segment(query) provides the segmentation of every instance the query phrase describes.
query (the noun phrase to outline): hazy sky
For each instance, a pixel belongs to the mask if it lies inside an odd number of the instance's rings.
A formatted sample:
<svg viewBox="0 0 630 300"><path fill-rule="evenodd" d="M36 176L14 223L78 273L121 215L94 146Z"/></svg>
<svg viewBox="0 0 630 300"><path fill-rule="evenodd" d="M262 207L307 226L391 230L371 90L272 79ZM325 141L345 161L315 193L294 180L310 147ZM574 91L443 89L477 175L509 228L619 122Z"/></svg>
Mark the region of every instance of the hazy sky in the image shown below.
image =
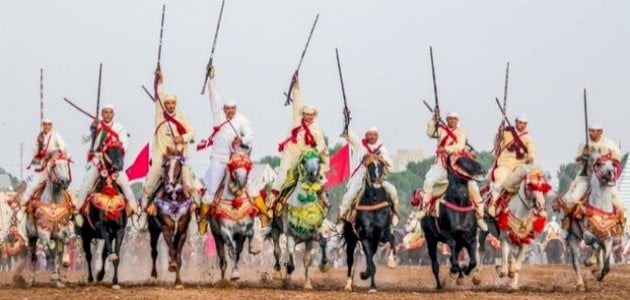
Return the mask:
<svg viewBox="0 0 630 300"><path fill-rule="evenodd" d="M425 136L424 128L429 116L420 100L433 101L428 45L434 46L441 109L459 111L462 126L469 130L471 143L478 149L489 149L500 117L493 98L502 96L505 62L511 61L508 113L526 112L530 119L530 130L538 146L538 162L553 174L560 163L572 160L578 143L583 142L582 88L589 90L590 119L604 125L608 136L625 144L630 141L626 123L630 114L630 58L630 1L365 1L227 0L215 58L219 95L237 101L241 112L248 117L255 131L254 157L276 154L277 143L285 137L290 123L290 109L283 107L283 96L316 13L322 13L301 72L304 101L320 108L319 123L334 145L342 127L342 101L334 53L335 46L340 50L349 104L353 114L352 129L362 132L371 125L379 126L383 140L392 152L402 148L420 148L431 154L436 144ZM154 108L139 86L151 83L157 55L161 1L131 1L27 0L2 2L0 12L0 165L19 175L19 142L26 143L25 164L30 158L30 147L38 131L39 68L45 69L46 115L55 120L55 129L62 133L75 160L75 178L81 178L86 147L79 142L89 120L62 101L65 96L94 111L98 64L104 62L102 101L117 106L117 120L126 126L131 135L129 162L139 148L152 137ZM212 121L207 97L199 94L221 1L167 1L162 63L166 89L179 95L180 110L190 118L197 130L197 141L209 134ZM191 163L195 172L205 171L209 152L192 152Z"/></svg>

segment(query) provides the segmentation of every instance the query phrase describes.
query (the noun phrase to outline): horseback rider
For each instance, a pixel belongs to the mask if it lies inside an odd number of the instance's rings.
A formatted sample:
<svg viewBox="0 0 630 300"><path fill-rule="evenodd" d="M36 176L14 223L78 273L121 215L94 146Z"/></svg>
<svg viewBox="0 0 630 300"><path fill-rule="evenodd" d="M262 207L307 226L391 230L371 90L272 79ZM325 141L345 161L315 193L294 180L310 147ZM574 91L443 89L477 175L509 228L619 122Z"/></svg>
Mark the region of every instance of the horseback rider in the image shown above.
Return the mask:
<svg viewBox="0 0 630 300"><path fill-rule="evenodd" d="M513 127L509 126L503 129L498 145L495 150L495 163L489 175L491 183L491 198L488 207L488 212L492 217L496 216L496 210L497 200L505 189L511 192L517 191L520 183L529 170L527 166L533 164L536 154L536 150L535 145L527 129L528 119L525 114L518 114L515 119L515 123ZM538 213L544 214L544 211Z"/></svg>
<svg viewBox="0 0 630 300"><path fill-rule="evenodd" d="M42 130L33 145L33 157L29 166L27 169L34 167L34 172L27 182L27 186L20 200L20 205L23 206L27 203L37 190L45 184L47 176L46 169L46 158L51 154L58 151L66 152L66 145L61 136L58 132L52 130L53 124L52 120L48 119L44 119L42 122Z"/></svg>
<svg viewBox="0 0 630 300"><path fill-rule="evenodd" d="M296 72L292 79L293 88L291 93L292 103L292 121L293 127L290 132L290 136L281 143L278 150L281 152L281 160L277 178L275 180L271 192L268 196L266 201L267 206L272 209L267 212L270 218L276 203L277 197L287 177L287 172L297 164L302 154L311 147L319 154L321 160L320 171L320 175L323 179L329 168L329 154L324 135L316 122L316 118L318 114L317 110L313 107L302 103L298 74Z"/></svg>
<svg viewBox="0 0 630 300"><path fill-rule="evenodd" d="M459 126L459 117L457 113L453 112L448 113L446 119L446 126L438 122L440 117L439 109L435 109L433 119L428 122L426 132L430 138L434 138L438 140L438 147L436 153L436 162L429 170L426 174L423 186L422 207L420 213L416 216L420 220L428 213L428 207L433 199L433 189L436 184L447 185L448 181L446 167L447 159L450 155L461 151L465 151L467 140L467 131L463 128ZM488 230L487 225L483 219L484 213L484 206L480 194L478 185L473 179L468 182L468 191L470 200L475 208L477 225L483 232Z"/></svg>
<svg viewBox="0 0 630 300"><path fill-rule="evenodd" d="M575 159L576 163L580 163L584 164L584 168L588 168L588 162L589 158L592 154L605 155L610 154L612 159L618 163L621 161L621 151L618 145L610 139L604 136L604 128L600 125L590 125L588 131L589 138L588 145L581 144L578 149L578 153ZM579 172L574 180L571 184L569 189L562 198L564 203L565 215L563 222L563 229L569 230L570 222L568 217L575 207L586 199L585 196L590 187L590 178L587 172ZM618 189L614 188L612 193L614 193L612 203L621 220L625 220L624 212L625 210L619 194Z"/></svg>
<svg viewBox="0 0 630 300"><path fill-rule="evenodd" d="M354 155L354 159L358 164L352 173L347 185L347 190L342 199L339 209L339 218L347 220L348 214L355 206L360 198L359 194L362 188L365 175L366 169L362 163L363 158L369 154L375 154L385 161L388 167L393 165L388 151L379 137L379 130L375 127L371 127L366 131L364 139L360 139L350 130L346 132L342 133L342 137L351 145L352 152ZM383 186L392 200L394 215L392 222L392 227L398 223L399 209L398 198L396 188L389 182L383 180Z"/></svg>
<svg viewBox="0 0 630 300"><path fill-rule="evenodd" d="M106 104L101 110L102 121L95 120L91 123L87 131L83 136L82 143L88 143L94 139L94 143L88 154L88 164L86 167L86 174L78 195L77 203L75 209L81 209L87 197L94 189L101 172L99 167L103 161L102 152L108 143L120 143L123 153L126 152L128 145L128 134L122 123L114 122L115 108L110 104ZM116 183L120 188L131 209L137 214L146 217L142 212L131 188L125 172L121 170L114 178ZM76 214L74 219L80 227L83 221L80 214Z"/></svg>
<svg viewBox="0 0 630 300"><path fill-rule="evenodd" d="M213 130L207 141L202 141L205 145L212 146L212 152L210 156L210 164L204 176L204 184L206 188L206 192L202 200L200 211L202 216L207 215L214 200L218 188L223 183L226 172L226 166L230 159L231 154L242 149L248 149L253 140L253 132L246 117L237 112L237 104L233 101L224 102L222 106L216 91L215 70L213 66L209 66L210 72L208 83L209 97L211 106L214 125ZM205 234L207 231L207 219L203 217L199 219L198 230L199 234Z"/></svg>
<svg viewBox="0 0 630 300"><path fill-rule="evenodd" d="M194 139L195 131L188 119L177 109L177 102L178 98L173 94L162 92L163 76L160 69L156 69L155 73L157 86L156 89L159 99L154 99L155 105L155 127L152 145L151 165L142 193L142 207L146 208L148 203L148 197L154 193L162 174L163 157L168 154L170 149L180 152L184 159L188 156L188 143ZM194 185L189 167L182 163L181 178L184 190L194 195Z"/></svg>

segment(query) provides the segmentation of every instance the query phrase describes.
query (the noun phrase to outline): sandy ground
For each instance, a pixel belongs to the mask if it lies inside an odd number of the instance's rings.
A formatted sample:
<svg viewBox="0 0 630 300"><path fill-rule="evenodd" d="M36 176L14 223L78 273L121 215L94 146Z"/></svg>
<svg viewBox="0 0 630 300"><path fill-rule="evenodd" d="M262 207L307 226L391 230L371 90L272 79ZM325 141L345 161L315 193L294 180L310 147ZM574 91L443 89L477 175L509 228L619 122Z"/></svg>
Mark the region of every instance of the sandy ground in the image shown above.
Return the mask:
<svg viewBox="0 0 630 300"><path fill-rule="evenodd" d="M184 289L175 289L172 284L174 277L172 273L160 273L160 283L152 284L129 273L122 274L122 289L114 290L107 284L99 284L87 285L84 272L67 272L64 277L68 284L66 288L58 289L50 286L48 274L38 273L36 286L29 288L20 288L12 285L12 272L0 274L0 299L205 299L209 298L272 299L403 299L413 298L450 299L540 299L627 299L630 288L630 265L614 265L611 272L603 283L596 282L588 269L583 269L587 287L587 292L576 292L575 287L575 278L570 265L547 266L539 265L528 265L521 271L521 290L511 292L508 279L499 279L495 274L494 267L486 266L482 273L483 283L479 286L473 286L469 278L463 286L458 286L448 278L446 267L441 269L441 274L446 285L444 291L435 292L434 287L434 280L429 267L401 266L395 269L380 266L377 272L378 293L374 294L367 294L368 282L359 280L357 273L353 292L344 292L343 288L346 280L345 268L332 269L327 273L321 273L316 267L312 268L314 291L305 292L301 289L304 277L302 268L298 267L289 284L278 281L271 281L268 273L258 270L241 268L241 280L228 286L218 281L218 270L211 268L184 273L185 285ZM111 280L111 274L104 279Z"/></svg>

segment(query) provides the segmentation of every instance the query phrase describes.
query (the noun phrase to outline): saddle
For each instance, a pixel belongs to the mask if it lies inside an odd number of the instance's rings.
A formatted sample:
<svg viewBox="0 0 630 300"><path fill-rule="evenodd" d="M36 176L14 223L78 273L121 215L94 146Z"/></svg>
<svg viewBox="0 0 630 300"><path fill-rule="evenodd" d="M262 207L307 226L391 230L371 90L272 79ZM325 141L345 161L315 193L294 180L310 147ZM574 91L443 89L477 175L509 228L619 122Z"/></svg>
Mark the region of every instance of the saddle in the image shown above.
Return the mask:
<svg viewBox="0 0 630 300"><path fill-rule="evenodd" d="M533 214L526 220L522 220L513 215L513 214L509 209L505 209L502 213L497 215L497 224L499 229L508 233L508 237L514 245L521 246L530 244L534 241L538 234L543 231L546 222L546 218L537 214Z"/></svg>
<svg viewBox="0 0 630 300"><path fill-rule="evenodd" d="M239 221L247 217L254 218L259 212L258 208L255 207L250 199L240 199L238 198L230 200L228 199L223 199L219 201L214 201L210 212L215 218L220 219L225 219L235 221Z"/></svg>
<svg viewBox="0 0 630 300"><path fill-rule="evenodd" d="M59 204L55 203L44 203L39 200L41 193L41 189L35 199L35 197L28 201L26 208L26 212L30 215L36 225L49 231L56 227L68 225L71 215L74 210L74 206L72 202L72 197L68 191L64 190L64 202Z"/></svg>
<svg viewBox="0 0 630 300"><path fill-rule="evenodd" d="M448 188L448 182L441 182L435 184L431 193L431 197L428 203L423 203L424 193L423 189L417 189L413 191L412 196L411 204L415 206L421 205L421 207L425 205L427 206L427 211L430 216L437 217L439 216L439 205L436 205L441 198L445 195Z"/></svg>
<svg viewBox="0 0 630 300"><path fill-rule="evenodd" d="M580 201L568 215L572 220L581 220L586 218L586 225L580 225L582 230L586 229L600 240L604 240L612 238L620 238L623 234L625 219L623 212L618 211L616 207L613 207L613 212L606 212L589 204L587 201ZM586 200L590 194L590 190L584 195Z"/></svg>
<svg viewBox="0 0 630 300"><path fill-rule="evenodd" d="M131 208L128 207L128 202L125 198L118 194L113 195L106 193L95 193L90 195L84 206L81 211L83 213L87 216L89 216L89 211L91 207L101 210L105 215L106 220L113 221L119 218L121 213L124 211L126 218L132 214Z"/></svg>

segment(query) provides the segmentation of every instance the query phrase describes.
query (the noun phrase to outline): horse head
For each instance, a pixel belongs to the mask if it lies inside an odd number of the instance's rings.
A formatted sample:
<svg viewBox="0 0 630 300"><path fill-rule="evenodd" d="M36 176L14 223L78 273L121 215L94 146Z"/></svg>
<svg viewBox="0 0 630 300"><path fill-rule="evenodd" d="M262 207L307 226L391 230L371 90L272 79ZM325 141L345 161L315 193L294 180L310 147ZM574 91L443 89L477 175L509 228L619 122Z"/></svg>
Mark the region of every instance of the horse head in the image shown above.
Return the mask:
<svg viewBox="0 0 630 300"><path fill-rule="evenodd" d="M55 189L64 190L62 189L67 189L72 179L70 165L71 160L64 151L59 150L51 153L47 156L47 160L48 178L52 183Z"/></svg>
<svg viewBox="0 0 630 300"><path fill-rule="evenodd" d="M102 154L102 158L105 168L108 173L115 173L123 170L124 164L124 151L122 143L118 139L114 138L108 138L103 145L99 149Z"/></svg>
<svg viewBox="0 0 630 300"><path fill-rule="evenodd" d="M311 183L316 182L319 180L320 169L321 159L319 154L316 150L311 148L305 151L302 156L300 160L301 168L303 171L303 175L306 180Z"/></svg>
<svg viewBox="0 0 630 300"><path fill-rule="evenodd" d="M246 187L248 180L249 174L252 168L252 162L247 154L243 152L237 152L232 155L230 160L227 165L228 170L231 182L235 183L238 188L242 189Z"/></svg>
<svg viewBox="0 0 630 300"><path fill-rule="evenodd" d="M484 180L484 176L485 172L482 166L476 159L475 155L469 152L465 151L460 152L451 154L447 161L447 168L449 175L449 182L452 182L454 180L461 183L465 183L471 180L480 181Z"/></svg>
<svg viewBox="0 0 630 300"><path fill-rule="evenodd" d="M612 153L608 152L610 153L604 154L591 156L590 160L591 162L591 169L593 176L592 180L597 183L598 183L600 187L610 187L615 186L618 177L620 173L620 162L613 157Z"/></svg>
<svg viewBox="0 0 630 300"><path fill-rule="evenodd" d="M168 147L166 155L164 155L162 168L163 170L162 177L164 185L165 191L169 194L174 194L183 190L182 182L181 173L182 169L185 162L185 158L180 150L178 151Z"/></svg>
<svg viewBox="0 0 630 300"><path fill-rule="evenodd" d="M378 155L369 153L365 155L362 162L365 167L367 171L366 173L367 181L369 185L375 188L380 188L388 171L388 165L386 161L382 157Z"/></svg>
<svg viewBox="0 0 630 300"><path fill-rule="evenodd" d="M545 194L551 190L551 187L548 182L542 170L538 168L534 168L534 169L528 172L523 179L522 184L522 191L525 196L523 201L533 202L533 207L539 210L544 210L545 200Z"/></svg>

